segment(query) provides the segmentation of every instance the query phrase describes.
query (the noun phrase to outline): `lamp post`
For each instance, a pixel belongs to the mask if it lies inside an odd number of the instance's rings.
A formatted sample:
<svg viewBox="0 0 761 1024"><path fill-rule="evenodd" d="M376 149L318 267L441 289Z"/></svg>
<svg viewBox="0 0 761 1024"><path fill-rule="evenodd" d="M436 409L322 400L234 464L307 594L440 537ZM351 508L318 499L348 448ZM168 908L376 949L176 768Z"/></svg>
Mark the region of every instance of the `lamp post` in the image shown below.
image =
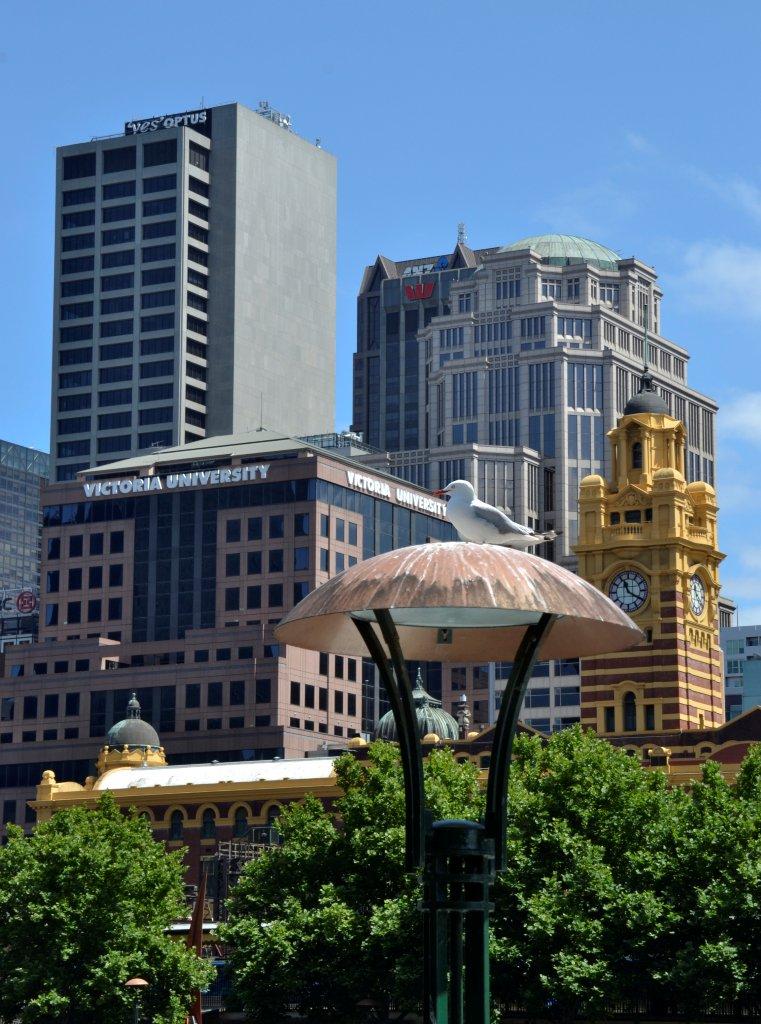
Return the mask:
<svg viewBox="0 0 761 1024"><path fill-rule="evenodd" d="M125 982L125 987L129 989L133 996L133 1024L139 1024L140 1014L140 1003L143 990L148 987L148 982L144 979L140 977L134 977Z"/></svg>
<svg viewBox="0 0 761 1024"><path fill-rule="evenodd" d="M490 1010L488 936L492 886L497 872L504 870L508 773L519 712L540 648L544 659L591 656L621 650L641 642L643 634L623 612L592 585L559 566L522 551L488 545L452 542L412 546L373 557L338 575L307 596L282 621L275 631L278 641L313 650L360 657L370 654L382 679L396 723L404 775L407 870L423 873L424 952L423 1019L428 1024L488 1024ZM512 660L512 669L495 726L483 821L432 821L425 807L422 754L406 660L466 663Z"/></svg>

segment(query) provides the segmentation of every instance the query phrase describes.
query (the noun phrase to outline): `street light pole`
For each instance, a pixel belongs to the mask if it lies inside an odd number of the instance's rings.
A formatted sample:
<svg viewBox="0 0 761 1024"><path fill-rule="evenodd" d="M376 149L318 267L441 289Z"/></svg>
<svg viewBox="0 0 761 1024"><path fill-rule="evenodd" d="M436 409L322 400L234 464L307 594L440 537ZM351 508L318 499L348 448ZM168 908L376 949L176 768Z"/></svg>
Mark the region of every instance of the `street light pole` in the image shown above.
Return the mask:
<svg viewBox="0 0 761 1024"><path fill-rule="evenodd" d="M139 1024L140 1018L140 1008L141 996L144 989L148 987L148 982L144 979L140 977L134 977L125 982L125 987L129 989L133 996L133 1024Z"/></svg>
<svg viewBox="0 0 761 1024"><path fill-rule="evenodd" d="M539 652L540 643L557 617L546 613L535 624L528 627L518 649L496 723L487 788L484 824L466 821L432 822L425 808L422 756L409 677L397 632L390 610L378 608L373 613L390 658L386 654L369 620L357 618L353 620L383 680L397 726L405 785L406 833L406 865L409 871L423 869L425 930L424 1020L462 1024L489 1024L489 960L488 947L491 889L497 872L504 870L508 780L512 748L523 698Z"/></svg>
<svg viewBox="0 0 761 1024"><path fill-rule="evenodd" d="M588 583L559 566L523 552L496 546L454 542L401 548L362 562L324 584L299 603L276 627L277 640L309 649L358 657L369 653L383 681L397 728L405 790L405 859L407 870L422 873L424 929L423 1024L489 1024L490 1007L488 938L493 881L505 865L508 774L520 709L540 648L544 659L595 655L621 650L641 642L643 634L615 604ZM483 822L452 820L433 822L425 804L422 751L406 660L458 663L511 660L513 665L495 726Z"/></svg>

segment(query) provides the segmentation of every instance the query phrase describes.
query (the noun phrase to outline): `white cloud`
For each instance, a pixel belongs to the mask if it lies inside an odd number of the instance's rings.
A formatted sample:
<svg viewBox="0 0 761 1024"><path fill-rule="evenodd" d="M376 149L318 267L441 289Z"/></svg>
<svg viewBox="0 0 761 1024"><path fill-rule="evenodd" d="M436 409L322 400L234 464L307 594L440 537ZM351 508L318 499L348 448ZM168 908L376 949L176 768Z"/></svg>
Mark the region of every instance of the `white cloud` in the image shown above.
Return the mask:
<svg viewBox="0 0 761 1024"><path fill-rule="evenodd" d="M735 206L744 213L757 221L761 222L761 189L753 183L744 178L738 177L724 179L713 176L698 167L688 165L684 168L696 183L711 192L721 200Z"/></svg>
<svg viewBox="0 0 761 1024"><path fill-rule="evenodd" d="M727 438L738 437L757 445L761 444L761 391L753 391L740 394L723 403L718 421L721 432ZM741 479L729 485L744 493L749 497L754 493L754 488L749 484Z"/></svg>
<svg viewBox="0 0 761 1024"><path fill-rule="evenodd" d="M757 220L761 222L761 190L753 184L742 179L734 179L728 183L728 189L730 195L741 209Z"/></svg>
<svg viewBox="0 0 761 1024"><path fill-rule="evenodd" d="M630 130L624 133L625 144L638 155L650 157L650 163L663 170L688 179L713 194L723 202L734 206L756 221L761 222L761 188L748 179L738 176L726 178L710 174L704 169L693 164L683 162L668 155L663 155L650 140L642 134Z"/></svg>
<svg viewBox="0 0 761 1024"><path fill-rule="evenodd" d="M579 235L594 239L606 239L609 243L618 233L617 225L634 215L636 206L631 193L609 182L602 181L595 184L574 189L551 198L539 208L538 215L552 230Z"/></svg>
<svg viewBox="0 0 761 1024"><path fill-rule="evenodd" d="M731 514L733 522L738 522L742 517L747 516L750 510L761 507L761 489L731 475L726 464L720 457L719 461L720 475L718 497L722 519ZM723 426L723 405L718 422Z"/></svg>
<svg viewBox="0 0 761 1024"><path fill-rule="evenodd" d="M624 137L626 142L629 147L639 153L649 154L653 155L657 153L656 147L645 137L638 133L631 131L627 131Z"/></svg>
<svg viewBox="0 0 761 1024"><path fill-rule="evenodd" d="M685 271L674 278L674 284L682 301L696 307L711 309L714 313L725 312L738 317L761 321L761 248L727 243L700 242L687 247L684 259ZM758 344L757 338L751 344Z"/></svg>

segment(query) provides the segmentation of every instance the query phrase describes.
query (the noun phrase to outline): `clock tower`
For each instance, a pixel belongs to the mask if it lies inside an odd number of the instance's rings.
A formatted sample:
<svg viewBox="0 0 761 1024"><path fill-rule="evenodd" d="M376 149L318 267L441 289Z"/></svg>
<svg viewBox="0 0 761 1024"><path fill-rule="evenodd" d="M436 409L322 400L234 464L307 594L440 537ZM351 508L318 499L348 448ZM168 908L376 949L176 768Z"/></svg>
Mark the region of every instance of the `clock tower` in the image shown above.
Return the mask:
<svg viewBox="0 0 761 1024"><path fill-rule="evenodd" d="M608 435L612 448L612 479L606 482L598 474L584 478L580 484L578 557L580 575L611 597L644 631L643 643L629 652L583 660L581 685L581 722L601 735L620 739L714 727L724 722L723 676L718 623L718 565L724 556L717 549L717 507L714 489L705 482L685 483L685 425L673 418L646 368L638 392L629 401L617 425Z"/></svg>

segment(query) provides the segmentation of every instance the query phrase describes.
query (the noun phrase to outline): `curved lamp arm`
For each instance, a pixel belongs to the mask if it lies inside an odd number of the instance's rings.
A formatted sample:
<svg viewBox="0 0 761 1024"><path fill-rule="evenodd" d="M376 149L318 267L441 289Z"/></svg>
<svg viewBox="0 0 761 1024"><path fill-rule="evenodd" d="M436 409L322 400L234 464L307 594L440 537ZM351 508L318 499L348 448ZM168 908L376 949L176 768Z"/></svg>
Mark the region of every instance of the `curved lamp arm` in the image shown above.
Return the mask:
<svg viewBox="0 0 761 1024"><path fill-rule="evenodd" d="M527 628L516 655L502 702L495 729L488 778L485 816L484 820L486 835L495 841L495 870L502 871L505 867L505 846L507 819L507 798L510 764L515 733L526 689L538 656L540 644L558 616L544 613L537 622Z"/></svg>
<svg viewBox="0 0 761 1024"><path fill-rule="evenodd" d="M391 665L371 622L356 618L352 619L379 671L388 696L397 729L402 760L405 794L405 835L406 839L405 862L407 870L413 871L422 868L425 855L425 823L422 755L409 677L396 630L390 612L386 609L376 609L374 614L389 653Z"/></svg>

